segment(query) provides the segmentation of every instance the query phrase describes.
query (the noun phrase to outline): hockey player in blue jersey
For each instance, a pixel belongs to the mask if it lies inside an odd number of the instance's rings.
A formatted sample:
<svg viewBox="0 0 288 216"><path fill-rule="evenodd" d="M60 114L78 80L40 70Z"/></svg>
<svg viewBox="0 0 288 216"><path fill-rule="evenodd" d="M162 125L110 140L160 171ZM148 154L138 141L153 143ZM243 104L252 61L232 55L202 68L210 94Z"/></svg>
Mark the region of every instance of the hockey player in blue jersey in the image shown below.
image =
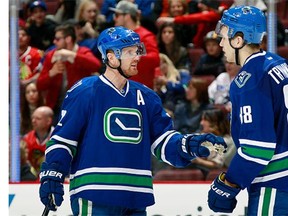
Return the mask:
<svg viewBox="0 0 288 216"><path fill-rule="evenodd" d="M237 202L236 197L240 190L247 188L249 197L247 216L288 216L288 73L287 60L275 54L261 50L260 45L266 30L266 19L263 13L256 7L240 6L225 11L217 26L216 30L221 38L220 46L222 47L228 62L235 62L242 67L231 84L230 91L230 99L232 104L231 123L231 134L237 149L236 153L226 173L222 173L214 180L208 194L208 206L215 212L233 212Z"/></svg>
<svg viewBox="0 0 288 216"><path fill-rule="evenodd" d="M98 38L98 48L102 55L103 62L107 65L103 75L84 78L77 83L68 91L62 106L61 117L46 147L46 159L42 165L40 177L41 184L39 193L41 201L48 209L55 210L63 202L63 186L64 178L69 175L70 181L70 199L73 215L146 215L146 207L154 204L154 200L151 169L151 152L160 160L176 167L183 167L189 164L196 157L207 157L212 150L224 151L227 147L223 139L212 134L195 135L191 134L183 135L173 130L172 120L162 107L160 99L155 92L141 84L127 79L138 73L137 66L141 56L145 54L145 47L140 41L139 35L133 31L122 27L112 27L103 31Z"/></svg>

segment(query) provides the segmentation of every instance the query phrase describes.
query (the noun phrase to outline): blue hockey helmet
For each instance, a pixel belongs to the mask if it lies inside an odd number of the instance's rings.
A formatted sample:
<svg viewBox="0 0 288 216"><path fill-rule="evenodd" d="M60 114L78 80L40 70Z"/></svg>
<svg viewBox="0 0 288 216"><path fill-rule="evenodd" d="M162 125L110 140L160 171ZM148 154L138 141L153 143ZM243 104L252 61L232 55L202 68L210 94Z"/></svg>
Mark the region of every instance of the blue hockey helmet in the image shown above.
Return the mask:
<svg viewBox="0 0 288 216"><path fill-rule="evenodd" d="M121 26L116 26L118 27L113 27L106 29L99 34L97 45L99 50L102 56L102 59L105 64L107 61L107 52L108 50L112 50L115 54L116 58L121 59L122 49L128 47L137 46L137 51L133 54L136 56L141 56L146 54L146 50L144 45L140 40L140 36L135 32L131 30ZM134 56L130 54L130 57Z"/></svg>
<svg viewBox="0 0 288 216"><path fill-rule="evenodd" d="M244 36L244 40L245 40L247 44L260 44L266 32L266 18L263 12L259 9L255 7L251 6L237 6L224 11L223 15L221 19L218 23L215 30L217 34L219 34L222 26L224 25L228 27L228 38L233 38L237 32L242 32Z"/></svg>

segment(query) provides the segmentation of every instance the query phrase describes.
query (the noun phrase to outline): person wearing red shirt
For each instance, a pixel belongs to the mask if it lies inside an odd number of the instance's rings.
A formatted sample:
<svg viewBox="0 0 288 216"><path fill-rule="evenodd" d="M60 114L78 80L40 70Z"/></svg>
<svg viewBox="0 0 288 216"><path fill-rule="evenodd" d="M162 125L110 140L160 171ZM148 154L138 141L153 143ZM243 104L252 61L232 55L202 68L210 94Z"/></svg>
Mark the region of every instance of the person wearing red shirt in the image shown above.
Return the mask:
<svg viewBox="0 0 288 216"><path fill-rule="evenodd" d="M20 26L18 32L18 41L19 45L18 54L20 61L20 73L21 83L24 84L29 83L27 82L35 81L39 75L39 73L42 67L41 60L44 54L44 51L39 49L35 47L30 46L30 41L31 37L30 36L25 28Z"/></svg>
<svg viewBox="0 0 288 216"><path fill-rule="evenodd" d="M172 22L176 24L184 24L186 25L197 24L197 33L194 37L192 42L194 45L194 47L201 48L203 48L204 42L203 40L206 34L210 31L214 30L218 21L221 17L224 10L228 8L227 4L221 3L221 5L218 1L210 0L203 0L199 1L198 6L199 12L194 13L190 14L173 17L159 17L157 20L157 25L159 26L163 24L165 22Z"/></svg>
<svg viewBox="0 0 288 216"><path fill-rule="evenodd" d="M156 37L157 36L142 26L140 22L140 16L141 12L138 8L136 4L128 1L120 1L116 6L116 8L111 8L109 9L115 12L114 17L115 26L122 26L132 30L139 34L141 42L143 42L145 46L147 54L141 58L141 60L138 65L138 69L139 73L131 78L130 79L141 83L152 89L153 89L154 72L156 68L160 66L159 52Z"/></svg>
<svg viewBox="0 0 288 216"><path fill-rule="evenodd" d="M46 147L46 143L50 138L51 134L54 129L52 125L53 119L53 115L54 115L53 111L50 107L44 106L40 106L34 111L32 115L31 120L33 126L33 130L24 135L23 139L21 141L21 145L26 147L25 148L26 152L28 161L29 161L31 166L33 167L36 172L36 174L40 174L39 173L41 165L44 160Z"/></svg>
<svg viewBox="0 0 288 216"><path fill-rule="evenodd" d="M69 24L67 25L61 25L56 28L55 33L54 43L56 48L48 52L44 58L43 68L37 80L37 87L41 92L45 93L46 105L50 107L54 110L55 116L54 120L58 120L59 113L62 102L67 90L73 86L77 81L85 77L93 75L95 73L97 73L101 66L101 63L99 59L95 57L90 48L78 46L76 42L76 38L74 26Z"/></svg>

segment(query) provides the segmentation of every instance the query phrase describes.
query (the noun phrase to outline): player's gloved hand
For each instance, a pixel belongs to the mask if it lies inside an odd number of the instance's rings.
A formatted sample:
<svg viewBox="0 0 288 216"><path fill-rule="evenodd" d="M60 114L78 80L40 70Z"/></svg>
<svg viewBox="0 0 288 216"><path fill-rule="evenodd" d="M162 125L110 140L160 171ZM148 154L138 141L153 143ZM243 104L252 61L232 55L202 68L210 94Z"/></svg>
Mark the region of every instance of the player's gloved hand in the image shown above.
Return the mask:
<svg viewBox="0 0 288 216"><path fill-rule="evenodd" d="M225 178L225 174L223 171L213 182L210 189L208 193L208 202L209 208L215 212L217 212L232 213L234 209L236 206L237 202L236 198L235 198L240 191L242 189L238 188L232 187L224 183Z"/></svg>
<svg viewBox="0 0 288 216"><path fill-rule="evenodd" d="M207 134L200 134L198 135L194 134L190 134L184 135L184 136L181 141L181 145L179 149L180 155L184 158L188 160L192 160L196 157L207 157L209 156L211 151L216 151L220 153L220 154L226 151L227 147L227 145L222 137L216 136L213 134L209 133Z"/></svg>
<svg viewBox="0 0 288 216"><path fill-rule="evenodd" d="M48 210L56 211L58 206L62 204L64 192L63 183L65 179L65 175L61 172L57 171L58 167L57 164L48 164L44 161L42 164L40 175L40 181L41 183L39 191L40 197L42 203L50 209Z"/></svg>

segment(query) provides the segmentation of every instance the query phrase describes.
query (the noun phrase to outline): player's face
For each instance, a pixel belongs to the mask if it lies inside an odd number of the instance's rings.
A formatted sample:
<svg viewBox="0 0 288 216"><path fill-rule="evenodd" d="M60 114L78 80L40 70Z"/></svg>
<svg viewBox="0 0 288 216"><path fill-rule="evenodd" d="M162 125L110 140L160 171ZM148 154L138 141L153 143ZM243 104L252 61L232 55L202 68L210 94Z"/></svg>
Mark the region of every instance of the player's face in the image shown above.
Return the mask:
<svg viewBox="0 0 288 216"><path fill-rule="evenodd" d="M227 61L230 62L235 62L235 52L234 48L232 48L229 42L228 33L228 28L225 26L223 26L220 31L220 34L221 40L219 45L221 46Z"/></svg>
<svg viewBox="0 0 288 216"><path fill-rule="evenodd" d="M136 75L138 72L137 66L140 60L140 56L138 55L137 54L138 47L137 46L133 46L131 47L124 48L122 49L121 60L121 67L123 71L126 75L131 76Z"/></svg>

